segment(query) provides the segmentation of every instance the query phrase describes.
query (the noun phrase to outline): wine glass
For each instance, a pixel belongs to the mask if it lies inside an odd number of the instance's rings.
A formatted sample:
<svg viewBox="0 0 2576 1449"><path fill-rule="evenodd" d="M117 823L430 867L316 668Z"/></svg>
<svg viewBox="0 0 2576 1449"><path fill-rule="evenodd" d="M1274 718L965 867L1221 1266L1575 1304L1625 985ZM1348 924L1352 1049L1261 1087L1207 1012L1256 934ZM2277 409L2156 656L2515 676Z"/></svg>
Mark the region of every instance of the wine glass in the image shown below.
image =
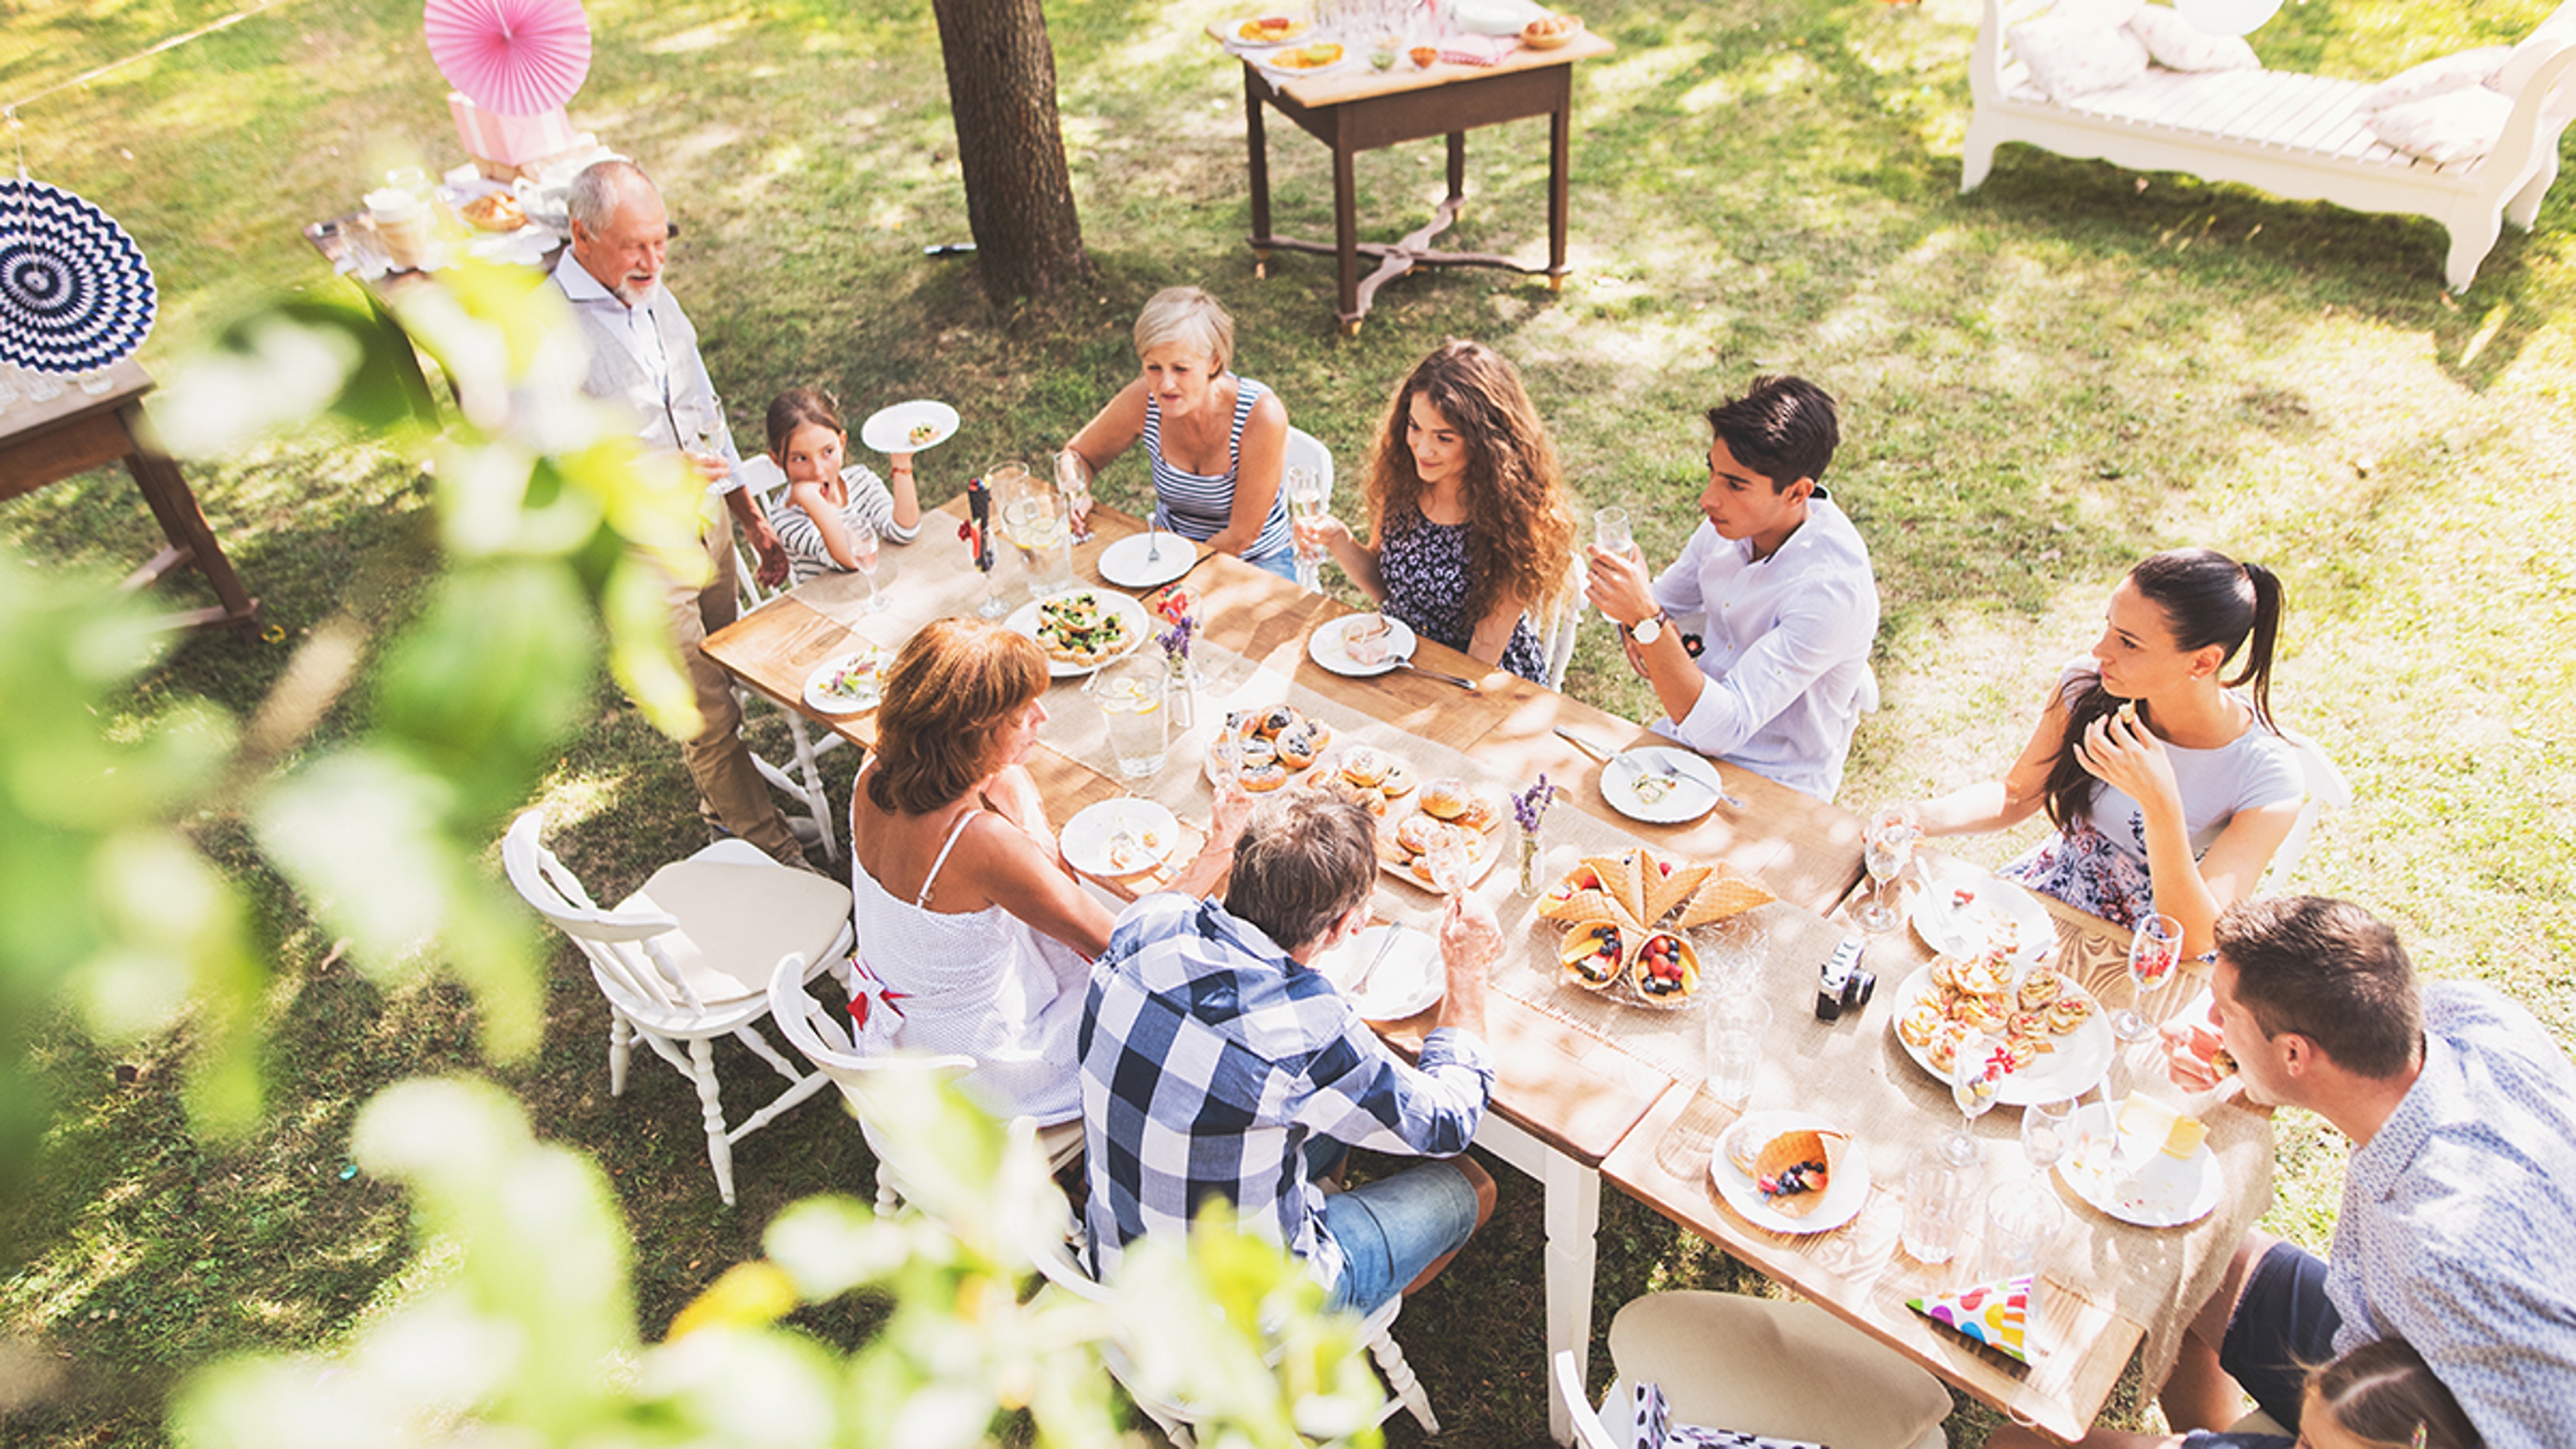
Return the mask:
<svg viewBox="0 0 2576 1449"><path fill-rule="evenodd" d="M878 589L877 576L880 559L880 539L872 527L862 526L850 532L849 544L855 566L867 581L869 590L866 608L869 613L881 612L886 606L886 601Z"/></svg>
<svg viewBox="0 0 2576 1449"><path fill-rule="evenodd" d="M1056 485L1063 498L1070 521L1072 540L1077 543L1089 542L1093 536L1087 521L1092 502L1090 487L1092 471L1088 461L1079 453L1067 449L1058 452L1052 461Z"/></svg>
<svg viewBox="0 0 2576 1449"><path fill-rule="evenodd" d="M2154 1033L2155 1027L2144 1011L2147 998L2169 980L2181 961L2181 923L2169 915L2150 913L2138 919L2128 954L2128 971L2135 989L2134 1004L2111 1013L2113 1034L2124 1044L2133 1044Z"/></svg>
<svg viewBox="0 0 2576 1449"><path fill-rule="evenodd" d="M1972 1166L1982 1157L1974 1135L1975 1120L1994 1106L2003 1075L2003 1064L1995 1058L1995 1039L1974 1033L1959 1042L1950 1075L1951 1097L1963 1116L1960 1128L1942 1143L1944 1158L1957 1167Z"/></svg>
<svg viewBox="0 0 2576 1449"><path fill-rule="evenodd" d="M1327 493L1322 476L1312 468L1293 467L1285 470L1284 484L1296 518L1310 525L1320 522L1327 514ZM1309 592L1320 592L1320 552L1311 549L1301 532L1296 550L1296 581Z"/></svg>
<svg viewBox="0 0 2576 1449"><path fill-rule="evenodd" d="M1625 555L1634 547L1631 515L1625 507L1614 505L1597 510L1594 519L1594 545L1604 552ZM1605 612L1604 617L1614 628L1620 628L1619 620L1611 619Z"/></svg>
<svg viewBox="0 0 2576 1449"><path fill-rule="evenodd" d="M1912 858L1914 844L1922 833L1916 816L1910 805L1897 804L1884 807L1874 815L1864 830L1864 866L1872 882L1871 894L1855 914L1858 923L1869 933L1883 933L1896 928L1902 918L1887 888L1905 870Z"/></svg>
<svg viewBox="0 0 2576 1449"><path fill-rule="evenodd" d="M1426 853L1426 865L1434 889L1445 895L1456 895L1465 887L1468 865L1468 848L1463 831L1453 827L1450 835Z"/></svg>
<svg viewBox="0 0 2576 1449"><path fill-rule="evenodd" d="M2025 1105L2020 1125L2020 1137L2025 1157L2037 1174L2042 1177L2065 1156L2071 1144L2077 1103L2070 1097Z"/></svg>

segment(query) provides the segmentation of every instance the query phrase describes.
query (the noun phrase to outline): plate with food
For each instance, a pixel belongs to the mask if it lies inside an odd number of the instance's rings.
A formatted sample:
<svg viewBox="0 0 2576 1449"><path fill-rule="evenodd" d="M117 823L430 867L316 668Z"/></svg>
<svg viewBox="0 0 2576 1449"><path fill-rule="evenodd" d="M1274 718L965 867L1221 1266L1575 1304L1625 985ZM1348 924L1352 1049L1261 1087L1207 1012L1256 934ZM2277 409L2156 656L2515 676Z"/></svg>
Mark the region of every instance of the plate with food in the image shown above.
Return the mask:
<svg viewBox="0 0 2576 1449"><path fill-rule="evenodd" d="M1340 66L1348 59L1348 52L1338 43L1324 41L1295 46L1284 46L1244 57L1251 63L1266 72L1283 77L1294 78L1324 73Z"/></svg>
<svg viewBox="0 0 2576 1449"><path fill-rule="evenodd" d="M944 442L959 429L960 416L952 406L933 400L921 399L891 405L874 413L862 424L860 435L863 446L882 454L918 452Z"/></svg>
<svg viewBox="0 0 2576 1449"><path fill-rule="evenodd" d="M1641 846L1616 855L1585 858L1539 898L1537 916L1564 928L1557 947L1561 978L1568 984L1638 1005L1671 1010L1688 1005L1702 980L1701 943L1689 934L1698 928L1719 926L1777 898L1763 886L1726 866L1668 858Z"/></svg>
<svg viewBox="0 0 2576 1449"><path fill-rule="evenodd" d="M1325 622L1308 635L1308 656L1328 671L1348 677L1371 677L1400 668L1413 654L1417 640L1413 631L1401 621L1381 614L1351 614Z"/></svg>
<svg viewBox="0 0 2576 1449"><path fill-rule="evenodd" d="M1105 547L1097 562L1104 581L1123 588L1152 588L1172 582L1190 571L1199 561L1198 545L1171 531L1149 528L1148 532L1121 539Z"/></svg>
<svg viewBox="0 0 2576 1449"><path fill-rule="evenodd" d="M1584 23L1579 16L1558 13L1531 20L1520 28L1519 35L1522 44L1534 50L1554 49L1569 43L1583 31Z"/></svg>
<svg viewBox="0 0 2576 1449"><path fill-rule="evenodd" d="M1131 596L1098 590L1081 589L1023 605L1005 620L1007 628L1035 639L1049 655L1051 678L1071 678L1087 675L1136 649L1152 631L1142 606Z"/></svg>
<svg viewBox="0 0 2576 1449"><path fill-rule="evenodd" d="M1603 795L1614 808L1633 819L1651 823L1686 823L1707 814L1725 792L1719 772L1706 758L1688 750L1663 745L1631 749L1612 758L1599 777Z"/></svg>
<svg viewBox="0 0 2576 1449"><path fill-rule="evenodd" d="M2221 1185L2217 1160L2205 1140L2206 1126L2160 1099L2135 1093L2121 1102L2116 1118L2106 1103L2084 1103L2073 1120L2073 1147L2057 1164L2058 1175L2077 1195L2102 1212L2124 1222L2152 1228L2178 1227L2200 1220L2216 1207Z"/></svg>
<svg viewBox="0 0 2576 1449"><path fill-rule="evenodd" d="M867 644L860 649L828 659L809 674L803 686L803 698L808 707L827 715L856 714L876 707L882 696L882 673L891 661L890 653L877 645Z"/></svg>
<svg viewBox="0 0 2576 1449"><path fill-rule="evenodd" d="M1311 964L1349 1000L1364 1020L1401 1022L1437 1004L1445 994L1446 976L1435 938L1421 931L1389 923L1370 926L1352 939L1316 956Z"/></svg>
<svg viewBox="0 0 2576 1449"><path fill-rule="evenodd" d="M2026 965L2035 964L2059 943L2054 921L2037 899L2023 887L1988 875L1969 873L1927 881L1914 899L1909 918L1918 935L1936 952L1955 957L1973 956L1991 949L2007 952Z"/></svg>
<svg viewBox="0 0 2576 1449"><path fill-rule="evenodd" d="M2073 979L2049 966L2034 967L2016 977L2006 959L1990 955L1972 958L1942 957L1910 974L1897 990L1891 1027L1904 1050L1925 1072L1946 1083L1960 1051L1973 1041L2004 1058L1997 1104L2016 1106L2075 1097L2101 1082L2116 1053L2116 1041L2100 1004Z"/></svg>
<svg viewBox="0 0 2576 1449"><path fill-rule="evenodd" d="M1207 766L1212 782L1218 771L1242 761L1240 779L1248 793L1263 794L1279 789L1301 773L1313 767L1336 738L1330 726L1287 705L1281 704L1228 712L1207 751Z"/></svg>
<svg viewBox="0 0 2576 1449"><path fill-rule="evenodd" d="M1319 787L1341 791L1369 805L1372 792L1387 802L1377 835L1378 860L1386 873L1428 890L1438 890L1437 853L1454 846L1463 853L1462 889L1482 881L1516 836L1516 826L1501 791L1475 789L1456 779L1433 779L1411 784L1409 767L1371 747L1356 747L1318 765ZM1382 778L1372 787L1369 778L1383 767Z"/></svg>
<svg viewBox="0 0 2576 1449"><path fill-rule="evenodd" d="M1720 1137L1710 1164L1710 1177L1727 1204L1754 1225L1779 1233L1805 1235L1831 1231L1851 1221L1866 1203L1871 1181L1864 1156L1851 1150L1850 1138L1820 1117L1793 1110L1751 1112Z"/></svg>
<svg viewBox="0 0 2576 1449"><path fill-rule="evenodd" d="M1307 34L1311 27L1310 21L1276 14L1246 18L1232 25L1229 30L1231 42L1238 49L1269 48L1284 45Z"/></svg>
<svg viewBox="0 0 2576 1449"><path fill-rule="evenodd" d="M1096 802L1068 819L1059 832L1059 844L1067 863L1085 874L1110 879L1129 877L1155 870L1168 861L1181 836L1180 828L1172 812L1158 803L1143 798L1123 797Z"/></svg>

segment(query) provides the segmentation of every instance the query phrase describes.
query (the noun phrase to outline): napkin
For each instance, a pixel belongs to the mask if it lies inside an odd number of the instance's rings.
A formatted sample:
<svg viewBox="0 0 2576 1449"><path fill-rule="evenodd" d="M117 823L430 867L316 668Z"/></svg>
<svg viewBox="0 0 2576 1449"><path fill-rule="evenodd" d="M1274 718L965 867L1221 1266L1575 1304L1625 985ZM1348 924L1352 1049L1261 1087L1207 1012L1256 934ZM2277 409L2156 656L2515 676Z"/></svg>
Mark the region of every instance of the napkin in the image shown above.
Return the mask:
<svg viewBox="0 0 2576 1449"><path fill-rule="evenodd" d="M1670 1423L1668 1406L1658 1383L1648 1382L1636 1385L1631 1443L1637 1449L1824 1449L1824 1446L1733 1431Z"/></svg>
<svg viewBox="0 0 2576 1449"><path fill-rule="evenodd" d="M1519 46L1517 35L1509 36L1461 36L1448 38L1443 43L1440 58L1443 62L1483 67L1494 65Z"/></svg>
<svg viewBox="0 0 2576 1449"><path fill-rule="evenodd" d="M2024 1274L2005 1279L1976 1285L1951 1293L1908 1300L1908 1307L1978 1343L1999 1350L2026 1364L2032 1361L2026 1333L2034 1275Z"/></svg>

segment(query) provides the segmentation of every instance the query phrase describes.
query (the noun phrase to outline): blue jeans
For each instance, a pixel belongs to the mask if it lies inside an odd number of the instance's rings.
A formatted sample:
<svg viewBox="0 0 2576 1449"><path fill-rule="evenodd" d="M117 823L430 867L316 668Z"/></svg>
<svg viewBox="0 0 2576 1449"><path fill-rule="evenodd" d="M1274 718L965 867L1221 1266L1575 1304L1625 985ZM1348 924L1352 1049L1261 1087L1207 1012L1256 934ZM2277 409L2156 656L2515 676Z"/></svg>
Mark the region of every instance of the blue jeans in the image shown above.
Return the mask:
<svg viewBox="0 0 2576 1449"><path fill-rule="evenodd" d="M1477 1193L1463 1172L1450 1161L1433 1161L1324 1199L1325 1226L1344 1252L1343 1272L1328 1292L1328 1307L1347 1307L1365 1316L1397 1296L1432 1263L1464 1246L1477 1224Z"/></svg>
<svg viewBox="0 0 2576 1449"><path fill-rule="evenodd" d="M1296 581L1296 561L1293 549L1260 558L1245 557L1244 562L1292 582Z"/></svg>

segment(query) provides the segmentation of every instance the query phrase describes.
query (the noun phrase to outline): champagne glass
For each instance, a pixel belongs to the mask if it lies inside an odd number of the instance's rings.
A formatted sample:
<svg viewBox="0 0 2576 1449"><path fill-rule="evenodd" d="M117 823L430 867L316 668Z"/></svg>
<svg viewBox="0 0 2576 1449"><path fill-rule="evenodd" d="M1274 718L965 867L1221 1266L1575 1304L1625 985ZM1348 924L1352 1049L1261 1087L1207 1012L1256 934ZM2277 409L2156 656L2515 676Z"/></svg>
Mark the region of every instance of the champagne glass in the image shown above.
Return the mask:
<svg viewBox="0 0 2576 1449"><path fill-rule="evenodd" d="M1426 863L1434 889L1445 895L1457 895L1465 886L1468 864L1468 847L1462 831L1453 826L1450 836L1426 853Z"/></svg>
<svg viewBox="0 0 2576 1449"><path fill-rule="evenodd" d="M1595 546L1605 552L1626 556L1634 547L1631 515L1625 507L1613 505L1596 510L1594 541ZM1604 617L1615 630L1620 628L1620 623L1605 613Z"/></svg>
<svg viewBox="0 0 2576 1449"><path fill-rule="evenodd" d="M880 540L873 528L862 526L851 533L849 541L854 563L867 582L869 590L866 608L870 613L881 612L886 606L886 601L878 589L877 576L880 559Z"/></svg>
<svg viewBox="0 0 2576 1449"><path fill-rule="evenodd" d="M2111 1026L2116 1037L2124 1044L2133 1044L2153 1034L2155 1027L2145 1013L2146 999L2169 980L2182 959L2180 922L2168 915L2151 913L2138 918L2128 956L2128 969L2135 991L2133 1005L2111 1013Z"/></svg>
<svg viewBox="0 0 2576 1449"><path fill-rule="evenodd" d="M1057 452L1052 463L1057 487L1062 495L1070 522L1072 542L1089 542L1094 537L1086 522L1093 502L1090 490L1092 471L1088 462L1080 453L1068 449Z"/></svg>
<svg viewBox="0 0 2576 1449"><path fill-rule="evenodd" d="M1974 1166L1981 1156L1974 1134L1974 1121L1994 1106L2003 1074L2002 1064L1994 1059L1995 1039L1982 1035L1971 1035L1959 1043L1950 1075L1951 1097L1963 1116L1960 1128L1942 1143L1943 1157L1956 1167Z"/></svg>
<svg viewBox="0 0 2576 1449"><path fill-rule="evenodd" d="M1882 933L1894 929L1903 919L1890 895L1889 886L1911 863L1914 845L1922 832L1912 807L1898 803L1879 809L1864 830L1864 866L1872 882L1872 893L1855 914L1864 931Z"/></svg>
<svg viewBox="0 0 2576 1449"><path fill-rule="evenodd" d="M1320 522L1327 514L1327 492L1321 475L1312 468L1293 467L1285 470L1284 484L1296 518L1311 526ZM1300 586L1310 592L1320 592L1320 549L1311 547L1301 531L1296 548L1296 577Z"/></svg>
<svg viewBox="0 0 2576 1449"><path fill-rule="evenodd" d="M2065 1156L2071 1144L2077 1103L2071 1097L2025 1105L2020 1125L2020 1136L2025 1158L2040 1177Z"/></svg>

